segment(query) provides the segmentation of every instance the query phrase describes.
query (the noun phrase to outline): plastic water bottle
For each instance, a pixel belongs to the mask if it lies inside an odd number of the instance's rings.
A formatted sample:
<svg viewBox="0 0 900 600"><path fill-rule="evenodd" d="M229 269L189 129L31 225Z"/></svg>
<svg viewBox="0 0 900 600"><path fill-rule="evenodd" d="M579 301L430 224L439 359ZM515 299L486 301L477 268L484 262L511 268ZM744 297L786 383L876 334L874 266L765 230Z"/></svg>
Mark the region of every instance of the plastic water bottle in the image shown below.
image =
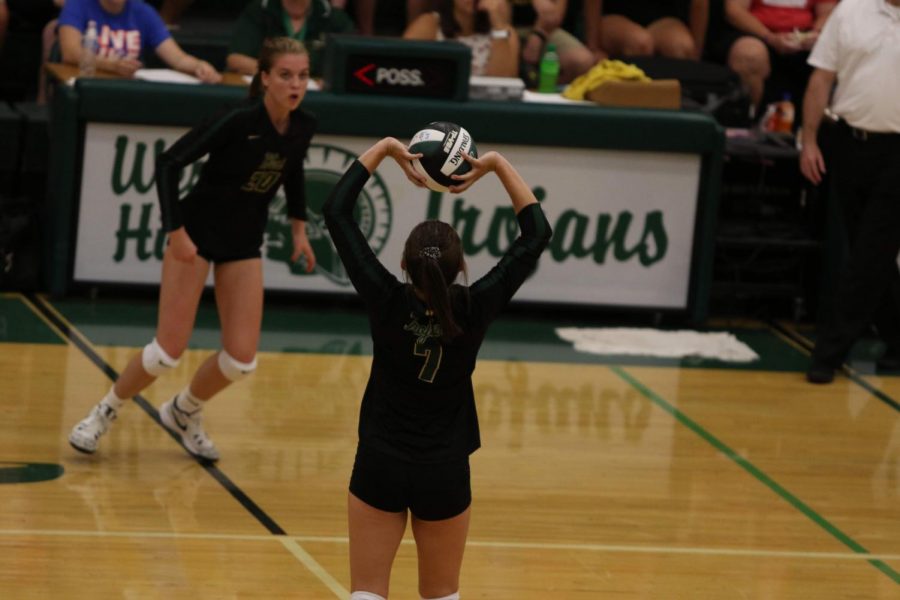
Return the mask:
<svg viewBox="0 0 900 600"><path fill-rule="evenodd" d="M790 94L785 94L783 100L768 105L762 121L762 129L769 132L791 134L793 130L795 118L795 108L791 100Z"/></svg>
<svg viewBox="0 0 900 600"><path fill-rule="evenodd" d="M778 103L777 113L778 119L776 131L789 134L793 132L795 117L795 108L790 93L785 93L782 101Z"/></svg>
<svg viewBox="0 0 900 600"><path fill-rule="evenodd" d="M98 36L96 22L92 20L88 22L87 29L83 37L79 66L79 74L83 77L91 77L95 75L98 44Z"/></svg>
<svg viewBox="0 0 900 600"><path fill-rule="evenodd" d="M539 76L538 91L542 93L555 93L557 90L557 84L560 68L559 58L554 44L548 44L540 62L539 69Z"/></svg>

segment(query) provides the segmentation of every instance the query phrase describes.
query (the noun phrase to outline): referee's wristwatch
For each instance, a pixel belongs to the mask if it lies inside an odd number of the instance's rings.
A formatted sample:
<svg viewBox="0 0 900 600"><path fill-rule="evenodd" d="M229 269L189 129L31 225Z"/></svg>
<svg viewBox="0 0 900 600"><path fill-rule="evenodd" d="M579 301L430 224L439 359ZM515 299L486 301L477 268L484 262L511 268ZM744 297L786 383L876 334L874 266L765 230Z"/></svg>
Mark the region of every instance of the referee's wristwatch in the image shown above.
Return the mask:
<svg viewBox="0 0 900 600"><path fill-rule="evenodd" d="M493 40L506 40L510 38L510 32L508 26L507 28L497 29L492 29L490 32L490 38Z"/></svg>

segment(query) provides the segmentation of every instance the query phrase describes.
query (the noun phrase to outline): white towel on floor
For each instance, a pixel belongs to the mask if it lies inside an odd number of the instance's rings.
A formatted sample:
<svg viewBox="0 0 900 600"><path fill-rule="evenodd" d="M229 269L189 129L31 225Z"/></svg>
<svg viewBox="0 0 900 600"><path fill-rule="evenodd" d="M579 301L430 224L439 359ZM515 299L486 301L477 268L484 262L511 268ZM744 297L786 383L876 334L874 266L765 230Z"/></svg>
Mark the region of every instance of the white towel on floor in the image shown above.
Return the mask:
<svg viewBox="0 0 900 600"><path fill-rule="evenodd" d="M699 332L686 330L666 331L649 328L557 328L556 333L562 339L573 343L576 350L588 353L606 355L630 355L675 358L691 356L730 362L751 362L759 359L758 355L749 347L737 339L733 334L725 332Z"/></svg>

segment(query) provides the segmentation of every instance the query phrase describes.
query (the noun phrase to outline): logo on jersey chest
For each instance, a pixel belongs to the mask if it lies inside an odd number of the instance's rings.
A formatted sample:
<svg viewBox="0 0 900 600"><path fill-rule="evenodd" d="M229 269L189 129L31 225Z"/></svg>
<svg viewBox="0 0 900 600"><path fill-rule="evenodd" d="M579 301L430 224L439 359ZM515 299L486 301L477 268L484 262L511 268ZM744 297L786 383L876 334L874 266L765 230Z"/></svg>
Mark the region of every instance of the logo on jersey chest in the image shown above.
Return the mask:
<svg viewBox="0 0 900 600"><path fill-rule="evenodd" d="M252 174L248 180L241 188L244 191L265 194L274 186L278 183L281 177L287 158L277 153L265 153L262 162Z"/></svg>

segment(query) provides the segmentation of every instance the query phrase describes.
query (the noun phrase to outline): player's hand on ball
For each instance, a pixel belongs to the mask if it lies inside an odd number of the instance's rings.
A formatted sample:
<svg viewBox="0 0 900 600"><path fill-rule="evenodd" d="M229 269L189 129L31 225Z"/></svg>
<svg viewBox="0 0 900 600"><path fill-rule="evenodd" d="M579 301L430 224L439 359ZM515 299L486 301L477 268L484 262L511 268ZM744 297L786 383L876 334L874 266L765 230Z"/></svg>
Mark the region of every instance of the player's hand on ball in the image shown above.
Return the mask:
<svg viewBox="0 0 900 600"><path fill-rule="evenodd" d="M496 151L491 151L478 158L473 157L468 154L463 154L464 158L469 164L471 168L468 172L460 175L455 174L450 177L459 182L457 185L450 186L449 189L452 193L461 193L469 188L477 181L486 174L496 169L497 162L501 157Z"/></svg>
<svg viewBox="0 0 900 600"><path fill-rule="evenodd" d="M454 172L461 174L468 171L471 167L463 158L463 154L469 154L476 158L478 154L473 138L466 129L459 125L448 121L432 121L412 137L408 149L412 153L421 153L412 163L413 170L421 176L426 188L438 192L450 192L449 187L455 183L451 176Z"/></svg>
<svg viewBox="0 0 900 600"><path fill-rule="evenodd" d="M386 138L388 156L394 159L401 168L409 180L415 185L419 187L425 187L425 178L415 170L411 161L422 157L422 153L411 153L405 145L394 137Z"/></svg>
<svg viewBox="0 0 900 600"><path fill-rule="evenodd" d="M197 254L197 250L196 246L190 238L183 226L169 233L169 246L167 251L172 253L173 258L181 262L192 263Z"/></svg>

